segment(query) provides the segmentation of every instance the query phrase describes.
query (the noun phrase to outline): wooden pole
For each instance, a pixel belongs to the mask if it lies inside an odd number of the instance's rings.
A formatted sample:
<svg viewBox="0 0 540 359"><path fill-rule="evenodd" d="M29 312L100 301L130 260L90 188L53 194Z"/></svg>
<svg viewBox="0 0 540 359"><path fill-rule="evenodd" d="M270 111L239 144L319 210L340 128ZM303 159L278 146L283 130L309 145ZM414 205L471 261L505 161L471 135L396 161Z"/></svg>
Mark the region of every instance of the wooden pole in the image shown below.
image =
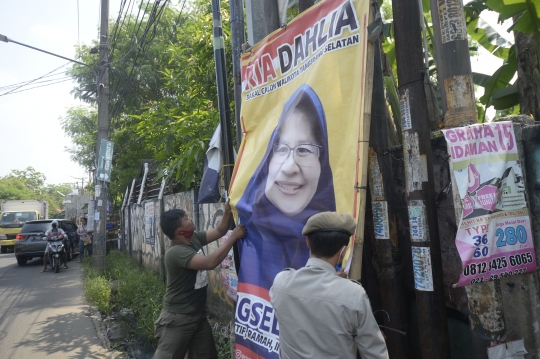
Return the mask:
<svg viewBox="0 0 540 359"><path fill-rule="evenodd" d="M424 66L419 5L417 0L393 0L396 52L402 125L403 152L406 184L406 193L410 228L411 252L413 267L421 354L423 359L439 358L444 359L450 358L450 352L442 270L442 264L433 173L433 155L431 147L431 133L424 84Z"/></svg>
<svg viewBox="0 0 540 359"><path fill-rule="evenodd" d="M361 278L362 263L363 253L366 197L367 190L368 176L369 135L370 134L373 82L374 66L374 44L368 41L366 53L366 71L364 97L363 118L362 127L360 130L360 137L359 144L360 150L358 159L361 169L359 182L357 185L360 197L358 213L358 220L353 248L353 254L349 274L349 278L357 280ZM370 8L368 24L374 20L374 9L372 5Z"/></svg>
<svg viewBox="0 0 540 359"><path fill-rule="evenodd" d="M391 158L389 152L389 134L386 116L387 105L385 99L380 43L379 38L375 43L373 96L372 103L372 125L370 131L369 173L370 204L372 209L372 227L375 246L377 275L380 285L381 309L385 311L387 315L383 315L385 327L396 329L406 334L384 329L389 356L395 359L408 359L410 350L408 297L406 291L402 261L400 253L400 244L398 236L397 220L396 215L397 210L394 180ZM375 264L365 263L374 266Z"/></svg>
<svg viewBox="0 0 540 359"><path fill-rule="evenodd" d="M431 0L431 11L433 20L434 36L434 42L439 86L443 111L445 115L443 120L445 129L469 125L478 122L467 35L465 28L465 19L461 2L457 2L444 6L439 6L438 0ZM465 286L469 307L469 320L472 331L478 334L472 337L475 357L487 359L487 348L496 343L495 339L505 334L505 325L500 280ZM456 223L460 223L462 212L462 204L453 170L450 162L450 168Z"/></svg>

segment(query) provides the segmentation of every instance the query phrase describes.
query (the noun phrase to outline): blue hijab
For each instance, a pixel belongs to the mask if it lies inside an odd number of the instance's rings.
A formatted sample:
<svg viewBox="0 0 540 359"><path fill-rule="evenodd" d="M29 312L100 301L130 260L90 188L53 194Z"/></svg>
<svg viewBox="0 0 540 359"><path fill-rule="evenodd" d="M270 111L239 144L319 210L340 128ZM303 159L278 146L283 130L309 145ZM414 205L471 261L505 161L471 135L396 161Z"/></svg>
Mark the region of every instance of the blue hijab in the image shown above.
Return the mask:
<svg viewBox="0 0 540 359"><path fill-rule="evenodd" d="M309 249L301 232L309 217L319 212L336 210L332 171L329 163L328 146L328 137L325 116L321 101L309 85L303 84L294 93L285 104L278 123L272 134L265 154L259 166L253 175L236 207L239 213L240 220L247 230L247 237L238 242L239 252L241 259L239 282L255 285L269 290L277 273L286 268L293 268L297 269L305 265L309 257ZM284 214L269 201L265 194L265 188L269 170L269 165L273 152L273 146L280 141L279 129L291 114L299 109L308 114L307 117L320 144L319 159L321 171L316 191L308 205L299 213L290 217Z"/></svg>

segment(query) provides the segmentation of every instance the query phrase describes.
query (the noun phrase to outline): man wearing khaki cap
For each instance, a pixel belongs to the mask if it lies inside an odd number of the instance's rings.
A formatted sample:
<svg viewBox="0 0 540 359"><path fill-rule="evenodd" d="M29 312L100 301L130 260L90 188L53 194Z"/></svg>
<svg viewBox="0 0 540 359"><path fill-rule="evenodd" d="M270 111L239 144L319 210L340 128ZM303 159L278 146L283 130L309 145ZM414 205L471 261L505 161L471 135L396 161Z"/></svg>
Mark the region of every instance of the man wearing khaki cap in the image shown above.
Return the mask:
<svg viewBox="0 0 540 359"><path fill-rule="evenodd" d="M335 268L349 242L349 238L355 231L356 223L351 215L332 212L323 212L310 217L301 233L306 236L307 245L310 249L310 258L305 267L298 270L286 269L275 277L270 293L271 302L275 310L279 325L280 349L280 359L309 358L334 359L356 358L355 344L363 359L388 358L386 344L373 315L369 301L363 288L358 282L339 277L336 272Z"/></svg>

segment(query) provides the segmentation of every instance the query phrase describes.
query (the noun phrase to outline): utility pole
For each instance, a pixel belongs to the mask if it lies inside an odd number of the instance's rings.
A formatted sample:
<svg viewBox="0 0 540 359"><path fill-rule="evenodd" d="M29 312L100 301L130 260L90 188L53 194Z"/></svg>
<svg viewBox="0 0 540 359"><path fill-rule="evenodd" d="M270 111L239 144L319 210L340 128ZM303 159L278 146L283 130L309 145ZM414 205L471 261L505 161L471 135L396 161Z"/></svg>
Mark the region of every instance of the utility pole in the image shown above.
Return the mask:
<svg viewBox="0 0 540 359"><path fill-rule="evenodd" d="M244 12L243 0L229 0L230 10L230 18L231 38L233 66L235 113L236 133L237 148L239 149L242 139L242 128L240 119L242 98L241 79L241 69L240 58L242 51L242 45L245 41Z"/></svg>
<svg viewBox="0 0 540 359"><path fill-rule="evenodd" d="M299 0L298 4L300 13L306 10L312 6L313 6L315 1L313 0Z"/></svg>
<svg viewBox="0 0 540 359"><path fill-rule="evenodd" d="M448 2L440 6L438 0L431 0L431 10L434 32L434 42L439 86L444 117L443 121L445 129L469 125L478 122L468 42L462 1ZM465 287L468 299L470 326L474 334L473 339L476 358L488 359L487 347L496 343L495 340L505 334L505 325L500 280L470 285ZM459 193L453 173L451 168L453 201L456 215L456 222L459 226L463 209Z"/></svg>
<svg viewBox="0 0 540 359"><path fill-rule="evenodd" d="M387 337L386 341L390 357L396 359L406 359L410 357L409 309L403 272L403 264L401 258L396 215L396 197L392 164L389 149L389 143L384 85L381 57L380 41L378 38L374 45L374 74L371 113L369 164L369 184L375 242L375 248L377 268L376 270L380 285L381 308L387 313L383 317L385 326L400 331L383 330Z"/></svg>
<svg viewBox="0 0 540 359"><path fill-rule="evenodd" d="M224 166L222 170L224 173L225 188L228 189L231 181L234 161L234 155L232 143L229 97L228 93L224 42L221 17L220 8L220 0L212 0L213 25L213 35L214 55L216 74L216 78L219 114L221 129L221 137L223 152Z"/></svg>
<svg viewBox="0 0 540 359"><path fill-rule="evenodd" d="M402 121L402 137L408 211L410 228L411 250L415 284L416 304L418 315L419 338L422 358L450 358L450 347L449 343L442 271L442 265L433 176L433 156L431 148L431 134L424 85L423 68L424 70L420 15L418 0L393 0L396 52L400 102Z"/></svg>
<svg viewBox="0 0 540 359"><path fill-rule="evenodd" d="M109 28L109 0L101 0L101 17L99 49L100 59L98 69L97 85L98 105L98 131L96 145L96 169L99 156L101 140L109 140L109 73L109 48L108 44ZM95 210L100 215L96 219L96 223L93 238L93 245L92 266L100 270L105 269L106 245L106 229L107 217L108 193L107 181L99 181L96 174L96 188L95 192L96 202ZM88 213L90 216L95 214Z"/></svg>
<svg viewBox="0 0 540 359"><path fill-rule="evenodd" d="M246 12L248 31L248 41L251 46L256 44L273 31L279 28L279 17L277 0L246 0Z"/></svg>

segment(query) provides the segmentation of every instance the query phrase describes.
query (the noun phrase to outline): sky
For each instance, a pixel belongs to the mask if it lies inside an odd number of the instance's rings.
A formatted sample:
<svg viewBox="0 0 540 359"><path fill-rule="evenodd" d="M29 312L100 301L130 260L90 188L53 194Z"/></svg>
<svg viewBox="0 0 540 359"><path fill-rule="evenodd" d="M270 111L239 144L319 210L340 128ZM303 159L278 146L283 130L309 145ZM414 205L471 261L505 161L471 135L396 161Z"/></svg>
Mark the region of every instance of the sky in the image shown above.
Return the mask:
<svg viewBox="0 0 540 359"><path fill-rule="evenodd" d="M23 87L16 91L27 90L21 92L2 95L13 88L4 87L35 79L66 65L68 61L12 43L0 43L0 176L5 176L15 169L24 169L30 166L46 175L46 183L80 182L83 177L88 181L88 174L72 160L65 149L72 146L71 139L64 135L60 120L65 116L68 108L85 104L75 99L71 93L75 85L71 80L59 75L45 79L68 80L57 84L26 90L42 83ZM74 58L76 44L89 44L98 37L99 13L101 0L27 0L23 1L3 1L0 17L0 33L13 40L70 58ZM473 71L490 75L502 64L501 60L481 50L480 56L471 59ZM116 19L120 6L121 0L110 0L109 12L111 17ZM496 15L487 15L485 20L496 26ZM513 42L513 37L509 33L507 38ZM488 116L493 116L493 112L488 112Z"/></svg>
<svg viewBox="0 0 540 359"><path fill-rule="evenodd" d="M59 75L42 79L68 80L60 83L12 94L2 95L13 88L4 87L38 78L68 63L67 61L17 44L0 42L0 176L5 176L15 169L25 169L30 166L43 173L48 184L69 182L74 183L84 177L88 182L88 174L71 159L65 148L72 146L70 138L66 137L62 128L60 119L65 116L68 108L83 105L70 94L75 84L63 75L61 70ZM100 0L26 0L24 1L2 1L2 9L0 13L0 33L13 40L73 59L75 55L76 44L90 44L98 35ZM109 12L111 17L117 18L121 0L110 0ZM41 83L20 88L18 91L46 84Z"/></svg>

